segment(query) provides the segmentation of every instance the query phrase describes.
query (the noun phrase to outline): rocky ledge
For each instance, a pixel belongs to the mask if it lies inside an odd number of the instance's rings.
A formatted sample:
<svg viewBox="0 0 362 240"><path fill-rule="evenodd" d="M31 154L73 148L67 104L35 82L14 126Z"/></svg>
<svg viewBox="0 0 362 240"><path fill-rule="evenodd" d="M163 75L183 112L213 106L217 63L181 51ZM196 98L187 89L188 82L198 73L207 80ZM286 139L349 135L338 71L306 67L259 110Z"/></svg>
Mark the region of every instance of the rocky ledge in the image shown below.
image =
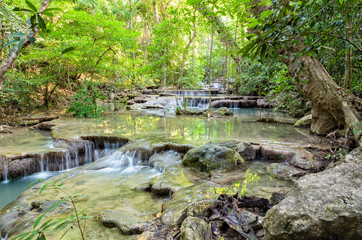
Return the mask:
<svg viewBox="0 0 362 240"><path fill-rule="evenodd" d="M276 240L284 240L297 239L301 240L324 239L340 239L349 240L362 239L362 147L359 147L346 156L345 159L334 167L319 173L307 175L299 179L295 185L295 189L291 192L277 205L267 212L263 225L265 229L267 239Z"/></svg>

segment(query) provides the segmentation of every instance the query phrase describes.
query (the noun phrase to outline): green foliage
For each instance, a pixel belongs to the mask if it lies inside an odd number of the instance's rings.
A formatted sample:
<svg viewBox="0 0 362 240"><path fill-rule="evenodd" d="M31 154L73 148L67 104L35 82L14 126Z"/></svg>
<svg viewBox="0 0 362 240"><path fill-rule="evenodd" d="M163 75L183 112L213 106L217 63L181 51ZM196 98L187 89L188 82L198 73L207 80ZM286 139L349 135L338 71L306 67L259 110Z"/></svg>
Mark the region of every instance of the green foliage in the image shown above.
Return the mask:
<svg viewBox="0 0 362 240"><path fill-rule="evenodd" d="M70 106L67 111L67 113L72 113L76 116L82 118L86 117L91 118L95 118L100 117L103 112L104 112L105 108L97 105L97 100L102 98L103 100L104 96L100 94L98 88L91 84L87 84L86 86L79 89L73 97L72 97Z"/></svg>
<svg viewBox="0 0 362 240"><path fill-rule="evenodd" d="M62 186L65 184L62 179L57 179L53 181L46 183L40 188L39 193L40 195L43 191L50 190L61 192L64 196L58 201L53 204L48 208L35 220L32 231L27 232L16 237L10 240L28 240L32 239L41 240L47 240L46 236L48 233L52 233L60 231L67 229L64 233L62 237L64 237L69 230L75 227L79 229L81 239L85 239L84 233L85 231L85 224L81 227L81 223L86 221L91 216L87 216L86 210L79 211L76 206L76 201L85 197L86 195L79 194L76 192L70 194L62 189ZM73 212L70 216L57 220L50 218L46 221L40 225L40 223L47 213L54 209L58 206L65 203L68 203L72 205L73 209ZM33 182L28 185L28 188L35 183L43 180L41 179Z"/></svg>
<svg viewBox="0 0 362 240"><path fill-rule="evenodd" d="M32 109L36 106L36 100L37 96L36 95L40 90L36 80L34 79L28 79L20 72L16 71L14 72L9 72L7 75L8 81L5 82L0 91L0 108L11 107L15 109L24 110L25 108Z"/></svg>

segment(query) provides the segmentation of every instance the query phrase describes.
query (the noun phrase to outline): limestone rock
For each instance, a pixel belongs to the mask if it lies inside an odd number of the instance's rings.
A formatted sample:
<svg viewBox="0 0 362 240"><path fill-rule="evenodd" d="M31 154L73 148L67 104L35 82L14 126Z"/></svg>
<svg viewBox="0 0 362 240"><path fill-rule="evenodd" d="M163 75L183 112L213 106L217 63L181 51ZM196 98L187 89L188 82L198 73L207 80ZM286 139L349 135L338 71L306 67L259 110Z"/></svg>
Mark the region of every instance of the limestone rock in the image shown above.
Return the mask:
<svg viewBox="0 0 362 240"><path fill-rule="evenodd" d="M223 142L219 142L218 144L221 146L230 148L236 150L240 155L243 159L248 160L254 160L256 157L256 152L252 145L251 144L247 142L237 141L227 141Z"/></svg>
<svg viewBox="0 0 362 240"><path fill-rule="evenodd" d="M267 239L274 240L301 239L299 240L326 239L342 239L347 240L362 239L362 147L359 147L346 156L345 160L339 165L333 168L315 174L311 174L303 177L298 180L295 185L295 189L291 192L277 205L267 212L266 216L263 223Z"/></svg>
<svg viewBox="0 0 362 240"><path fill-rule="evenodd" d="M191 149L184 157L182 161L183 165L195 168L201 171L209 171L219 169L232 169L238 166L246 167L244 160L240 155L240 154L233 149L221 146L216 143L210 143L200 147Z"/></svg>
<svg viewBox="0 0 362 240"><path fill-rule="evenodd" d="M130 215L121 211L113 210L102 210L98 215L98 219L104 226L109 227L117 227L123 234L127 235L140 234L145 231L145 230L149 224L149 222L144 220L139 219L135 216Z"/></svg>
<svg viewBox="0 0 362 240"><path fill-rule="evenodd" d="M174 193L180 189L184 187L192 186L193 185L184 175L183 171L181 167L175 167L171 168L167 168L165 172L161 175L155 177L151 179L150 183L149 181L150 188L152 192L158 195L169 195Z"/></svg>
<svg viewBox="0 0 362 240"><path fill-rule="evenodd" d="M315 159L312 153L308 151L304 150L296 150L294 155L290 162L293 166L303 169L308 171L317 169L321 168L323 163L320 161L315 160Z"/></svg>
<svg viewBox="0 0 362 240"><path fill-rule="evenodd" d="M298 120L294 125L299 127L302 126L310 126L312 121L312 114L308 114L310 115L307 115Z"/></svg>
<svg viewBox="0 0 362 240"><path fill-rule="evenodd" d="M202 219L195 217L187 217L183 222L181 226L181 240L202 240L206 239L208 224Z"/></svg>
<svg viewBox="0 0 362 240"><path fill-rule="evenodd" d="M306 172L300 169L297 169L291 166L279 163L273 163L268 166L267 171L270 174L275 177L283 179L294 179L301 176L306 174Z"/></svg>
<svg viewBox="0 0 362 240"><path fill-rule="evenodd" d="M225 107L222 107L214 111L215 114L225 116L232 116L233 114L233 112L229 109Z"/></svg>

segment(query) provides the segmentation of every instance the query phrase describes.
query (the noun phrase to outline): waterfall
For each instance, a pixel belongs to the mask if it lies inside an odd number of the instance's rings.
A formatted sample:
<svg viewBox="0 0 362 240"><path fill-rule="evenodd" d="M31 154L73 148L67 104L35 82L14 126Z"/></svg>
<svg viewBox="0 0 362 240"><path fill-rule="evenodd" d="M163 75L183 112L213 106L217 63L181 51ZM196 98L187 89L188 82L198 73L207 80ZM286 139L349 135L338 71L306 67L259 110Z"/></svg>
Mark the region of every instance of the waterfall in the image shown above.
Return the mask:
<svg viewBox="0 0 362 240"><path fill-rule="evenodd" d="M69 152L66 152L65 157L65 165L66 169L69 169L74 166L71 166L71 157Z"/></svg>
<svg viewBox="0 0 362 240"><path fill-rule="evenodd" d="M8 165L4 163L3 176L3 177L5 183L9 181L8 178Z"/></svg>
<svg viewBox="0 0 362 240"><path fill-rule="evenodd" d="M78 151L75 151L75 162L76 166L79 166Z"/></svg>
<svg viewBox="0 0 362 240"><path fill-rule="evenodd" d="M39 164L40 168L40 172L44 172L45 171L44 162L44 153L41 153Z"/></svg>

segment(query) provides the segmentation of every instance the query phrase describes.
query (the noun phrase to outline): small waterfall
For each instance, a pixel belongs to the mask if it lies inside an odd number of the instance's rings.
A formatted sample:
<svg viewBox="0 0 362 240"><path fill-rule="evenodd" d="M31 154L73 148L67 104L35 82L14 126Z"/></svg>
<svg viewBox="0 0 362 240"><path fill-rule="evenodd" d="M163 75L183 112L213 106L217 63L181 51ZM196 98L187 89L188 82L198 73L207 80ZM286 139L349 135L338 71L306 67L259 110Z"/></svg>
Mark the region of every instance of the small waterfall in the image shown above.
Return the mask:
<svg viewBox="0 0 362 240"><path fill-rule="evenodd" d="M97 161L99 158L99 152L97 148L94 152L94 161Z"/></svg>
<svg viewBox="0 0 362 240"><path fill-rule="evenodd" d="M78 151L75 151L75 162L76 166L79 166Z"/></svg>
<svg viewBox="0 0 362 240"><path fill-rule="evenodd" d="M3 175L4 182L8 182L9 181L8 176L8 164L5 164L4 162Z"/></svg>
<svg viewBox="0 0 362 240"><path fill-rule="evenodd" d="M40 158L39 164L40 168L40 172L44 172L45 171L44 162L44 153L41 153Z"/></svg>
<svg viewBox="0 0 362 240"><path fill-rule="evenodd" d="M71 164L71 157L69 152L66 152L65 157L65 169L69 169L73 167Z"/></svg>
<svg viewBox="0 0 362 240"><path fill-rule="evenodd" d="M85 157L84 161L85 163L89 163L92 162L92 153L93 145L95 144L91 143L90 144L86 144L85 147Z"/></svg>

